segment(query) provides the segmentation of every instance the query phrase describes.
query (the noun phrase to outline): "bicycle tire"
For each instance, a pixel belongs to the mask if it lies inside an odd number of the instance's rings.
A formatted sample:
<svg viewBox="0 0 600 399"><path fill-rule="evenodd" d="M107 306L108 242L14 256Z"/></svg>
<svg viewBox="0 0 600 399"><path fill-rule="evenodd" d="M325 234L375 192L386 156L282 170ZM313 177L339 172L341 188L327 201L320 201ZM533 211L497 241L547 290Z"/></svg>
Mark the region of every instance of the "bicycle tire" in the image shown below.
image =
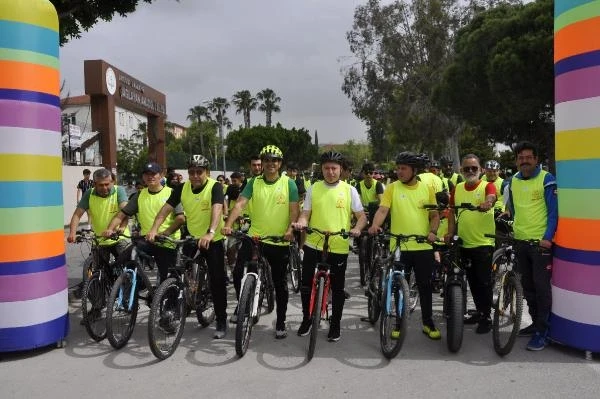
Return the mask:
<svg viewBox="0 0 600 399"><path fill-rule="evenodd" d="M182 337L185 325L187 312L187 307L185 297L181 292L180 282L175 278L171 277L163 281L154 293L153 299L148 321L148 335L149 345L153 354L159 359L164 360L171 356L176 349Z"/></svg>
<svg viewBox="0 0 600 399"><path fill-rule="evenodd" d="M317 283L315 300L313 305L312 314L312 322L308 346L307 355L307 360L309 361L313 358L316 345L316 341L319 327L321 319L321 312L323 300L325 280L324 277L320 277Z"/></svg>
<svg viewBox="0 0 600 399"><path fill-rule="evenodd" d="M84 261L82 267L82 281L84 284L90 279L93 272L96 268L94 262L94 256L92 252Z"/></svg>
<svg viewBox="0 0 600 399"><path fill-rule="evenodd" d="M294 293L298 293L300 289L301 283L301 269L302 267L298 247L294 245L290 245L289 250L289 254L288 271L290 276L290 280L292 287Z"/></svg>
<svg viewBox="0 0 600 399"><path fill-rule="evenodd" d="M410 274L409 283L408 281L409 293L409 303L408 307L410 311L410 314L414 312L419 302L419 295L418 288L416 282L416 278L414 270Z"/></svg>
<svg viewBox="0 0 600 399"><path fill-rule="evenodd" d="M366 266L367 258L367 250L366 252L367 237L362 237L359 242L358 253L359 262L360 282L361 286L366 286L367 281L366 280L367 264Z"/></svg>
<svg viewBox="0 0 600 399"><path fill-rule="evenodd" d="M396 275L392 286L392 290L393 300L392 298L390 309L386 309L384 304L382 307L380 326L380 344L383 355L388 359L392 359L398 354L402 347L407 331L409 310L409 289L408 284L402 276ZM402 311L397 311L400 306ZM384 289L384 292L388 291Z"/></svg>
<svg viewBox="0 0 600 399"><path fill-rule="evenodd" d="M245 279L244 285L242 288L238 304L235 343L236 354L240 357L244 356L248 347L254 322L251 316L254 302L256 283L255 276L248 274Z"/></svg>
<svg viewBox="0 0 600 399"><path fill-rule="evenodd" d="M502 295L498 295L503 299L501 305L498 299L494 304L494 315L492 325L492 332L494 349L498 355L504 356L511 352L517 337L521 322L523 307L523 288L517 276L513 273L507 273L503 281L502 288ZM503 327L507 327L505 332Z"/></svg>
<svg viewBox="0 0 600 399"><path fill-rule="evenodd" d="M381 268L378 261L375 266L375 273L371 277L369 282L368 295L367 307L368 315L368 320L373 326L379 318L381 311L382 297L381 288L381 282L382 278L381 273Z"/></svg>
<svg viewBox="0 0 600 399"><path fill-rule="evenodd" d="M212 296L210 289L210 279L206 271L208 269L198 270L198 273L196 277L197 285L195 296L195 309L197 320L200 326L204 328L210 325L214 321L216 316Z"/></svg>
<svg viewBox="0 0 600 399"><path fill-rule="evenodd" d="M458 352L462 344L464 325L464 294L461 286L455 284L447 286L447 293L445 290L447 310L447 346L450 352Z"/></svg>
<svg viewBox="0 0 600 399"><path fill-rule="evenodd" d="M89 280L85 283L81 300L82 314L85 328L89 336L97 342L102 341L107 336L106 323L106 308L107 298L111 289L108 285L106 277L100 278L101 274L97 272L92 275Z"/></svg>
<svg viewBox="0 0 600 399"><path fill-rule="evenodd" d="M124 271L117 279L113 285L109 297L107 305L107 320L106 322L107 336L109 342L113 348L119 349L126 345L134 330L139 306L138 299L138 290L140 281L136 282L136 291L133 296L133 303L130 307L130 293L133 288L132 275L132 271ZM121 292L122 300L120 304L118 300Z"/></svg>

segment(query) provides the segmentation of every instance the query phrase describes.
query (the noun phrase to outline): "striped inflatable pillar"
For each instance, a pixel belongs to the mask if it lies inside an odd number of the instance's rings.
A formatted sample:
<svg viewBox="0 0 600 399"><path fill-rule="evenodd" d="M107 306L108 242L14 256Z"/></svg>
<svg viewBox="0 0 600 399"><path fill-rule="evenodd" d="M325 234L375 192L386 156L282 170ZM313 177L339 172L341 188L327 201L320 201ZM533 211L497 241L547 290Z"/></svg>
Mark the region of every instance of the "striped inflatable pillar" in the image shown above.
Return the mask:
<svg viewBox="0 0 600 399"><path fill-rule="evenodd" d="M592 352L600 352L600 0L555 0L555 59L555 94L556 148L559 218L553 271L551 337L555 340L570 346Z"/></svg>
<svg viewBox="0 0 600 399"><path fill-rule="evenodd" d="M67 270L65 256L63 218L62 187L61 115L59 100L59 29L57 13L48 0L2 0L0 4L0 317L0 352L30 349L55 343L62 343L68 332Z"/></svg>

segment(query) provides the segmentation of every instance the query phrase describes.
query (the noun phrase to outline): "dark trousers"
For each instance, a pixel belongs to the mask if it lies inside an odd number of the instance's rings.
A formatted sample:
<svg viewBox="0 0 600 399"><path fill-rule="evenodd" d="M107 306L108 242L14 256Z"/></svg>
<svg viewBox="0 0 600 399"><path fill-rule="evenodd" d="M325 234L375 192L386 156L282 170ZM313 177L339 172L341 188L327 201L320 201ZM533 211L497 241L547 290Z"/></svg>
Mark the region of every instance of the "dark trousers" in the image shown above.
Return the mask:
<svg viewBox="0 0 600 399"><path fill-rule="evenodd" d="M287 268L289 260L289 246L283 246L260 243L263 255L268 262L271 268L271 272L275 293L277 321L275 322L280 326L285 322L289 295L287 283ZM238 251L236 263L235 267L233 271L234 286L238 300L241 288L241 281L243 277L244 269L244 264L252 258L252 246L248 241L244 240Z"/></svg>
<svg viewBox="0 0 600 399"><path fill-rule="evenodd" d="M411 272L414 271L419 294L419 298L421 306L422 318L423 325L433 326L432 311L432 276L434 260L434 250L417 250L415 251L403 251L401 255L401 262L404 264L406 277L408 278Z"/></svg>
<svg viewBox="0 0 600 399"><path fill-rule="evenodd" d="M341 254L329 253L327 263L331 266L330 271L330 276L332 299L332 306L331 323L339 323L341 319L345 300L345 295L344 291L345 283L345 276L348 254ZM322 261L322 251L317 250L306 246L303 246L304 254L302 269L302 277L301 296L303 315L304 319L309 319L309 312L310 298L315 268L317 263Z"/></svg>
<svg viewBox="0 0 600 399"><path fill-rule="evenodd" d="M149 242L144 241L137 244L137 249L142 251L146 254L151 256L155 259L158 269L159 281L164 281L168 276L169 268L173 267L176 260L176 253L175 249L159 246Z"/></svg>
<svg viewBox="0 0 600 399"><path fill-rule="evenodd" d="M226 321L227 293L225 283L224 258L224 240L212 241L207 249L199 249L196 241L191 245L186 245L184 252L185 256L193 257L197 250L200 250L200 254L205 258L208 268L208 273L210 280L210 286L215 312L216 320L222 322Z"/></svg>
<svg viewBox="0 0 600 399"><path fill-rule="evenodd" d="M494 248L491 246L482 246L473 248L460 248L461 264L470 266L466 267L466 276L477 311L485 318L489 318L491 313L492 299L493 295L492 276L492 257Z"/></svg>
<svg viewBox="0 0 600 399"><path fill-rule="evenodd" d="M552 300L551 293L551 284L552 254L550 250L543 249L540 247L523 244L518 244L516 247L516 253L517 267L520 274L525 298L527 302L530 316L537 331L541 333L545 333L549 326L549 318Z"/></svg>

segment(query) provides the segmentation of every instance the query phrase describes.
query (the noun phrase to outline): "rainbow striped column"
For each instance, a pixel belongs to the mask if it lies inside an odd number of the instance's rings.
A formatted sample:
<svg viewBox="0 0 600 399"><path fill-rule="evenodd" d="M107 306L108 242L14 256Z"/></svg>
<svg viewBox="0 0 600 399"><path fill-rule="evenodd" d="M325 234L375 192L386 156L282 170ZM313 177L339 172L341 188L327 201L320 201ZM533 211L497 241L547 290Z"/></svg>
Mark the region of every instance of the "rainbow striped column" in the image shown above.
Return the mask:
<svg viewBox="0 0 600 399"><path fill-rule="evenodd" d="M600 0L555 0L555 89L556 149L559 213L559 224L557 232L553 274L551 335L553 339L573 347L600 353Z"/></svg>
<svg viewBox="0 0 600 399"><path fill-rule="evenodd" d="M63 220L60 103L58 17L52 4L46 0L12 0L0 2L0 314L0 352L30 349L62 341L68 332L67 270L65 256Z"/></svg>

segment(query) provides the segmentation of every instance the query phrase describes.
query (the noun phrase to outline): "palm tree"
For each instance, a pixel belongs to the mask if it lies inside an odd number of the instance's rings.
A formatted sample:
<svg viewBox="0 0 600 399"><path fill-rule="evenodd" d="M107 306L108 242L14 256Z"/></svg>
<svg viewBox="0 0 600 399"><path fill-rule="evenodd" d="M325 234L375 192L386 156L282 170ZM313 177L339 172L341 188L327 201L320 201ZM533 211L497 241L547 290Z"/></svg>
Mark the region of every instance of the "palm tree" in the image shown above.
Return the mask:
<svg viewBox="0 0 600 399"><path fill-rule="evenodd" d="M226 115L226 111L230 106L230 104L226 98L217 97L212 100L205 102L207 107L208 111L210 111L210 120L216 122L218 129L219 134L219 138L221 143L223 166L223 175L226 171L224 139L223 128L224 127L228 128L226 129L231 129L232 123Z"/></svg>
<svg viewBox="0 0 600 399"><path fill-rule="evenodd" d="M192 123L196 122L199 126L202 121L202 117L206 121L211 120L210 113L207 107L199 105L197 105L191 108L190 108L188 112L187 119L191 121ZM205 154L203 134L200 128L200 141L201 151L203 155Z"/></svg>
<svg viewBox="0 0 600 399"><path fill-rule="evenodd" d="M265 112L266 116L266 126L270 128L272 119L271 117L273 112L280 112L281 110L278 104L281 100L275 93L272 89L267 88L256 94L256 98L261 101L261 103L258 108L260 111Z"/></svg>
<svg viewBox="0 0 600 399"><path fill-rule="evenodd" d="M242 113L244 118L244 122L245 128L250 128L250 112L256 109L258 105L258 101L251 94L249 90L243 90L235 93L232 98L232 102L236 108L236 113Z"/></svg>

